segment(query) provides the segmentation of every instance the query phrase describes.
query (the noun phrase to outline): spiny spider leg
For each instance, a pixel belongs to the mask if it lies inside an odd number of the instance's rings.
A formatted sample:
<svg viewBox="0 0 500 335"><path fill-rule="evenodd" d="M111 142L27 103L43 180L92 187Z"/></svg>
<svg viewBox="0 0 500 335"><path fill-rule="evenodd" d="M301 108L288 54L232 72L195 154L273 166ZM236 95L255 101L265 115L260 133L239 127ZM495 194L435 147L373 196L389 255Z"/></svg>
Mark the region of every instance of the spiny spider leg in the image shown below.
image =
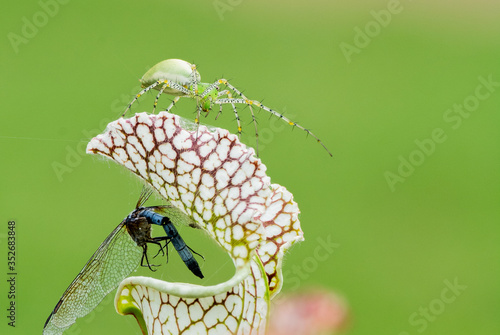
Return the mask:
<svg viewBox="0 0 500 335"><path fill-rule="evenodd" d="M167 84L164 84L161 88L155 99L153 109L153 113L155 113L155 112L160 95L163 94L164 90L167 88Z"/></svg>
<svg viewBox="0 0 500 335"><path fill-rule="evenodd" d="M195 119L195 123L197 126L196 131L196 135L195 140L199 139L198 138L198 132L200 124L200 116L201 110L202 110L200 106L199 101L197 101L197 115Z"/></svg>
<svg viewBox="0 0 500 335"><path fill-rule="evenodd" d="M200 102L200 98L198 94L198 82L196 74L197 74L196 65L192 63L191 68L191 80L190 84L191 88L191 92L187 95L196 99L197 109L197 115L195 119L195 122L197 126L196 139L198 138L198 132L200 124L200 115L201 111Z"/></svg>
<svg viewBox="0 0 500 335"><path fill-rule="evenodd" d="M201 100L202 99L210 92L215 89L219 92L219 86L218 88L219 81L215 81L215 82L211 84L207 87L205 89L200 96Z"/></svg>
<svg viewBox="0 0 500 335"><path fill-rule="evenodd" d="M235 105L235 104L231 103L231 105L233 109L236 119L238 128L238 136L240 139L242 130L240 119Z"/></svg>
<svg viewBox="0 0 500 335"><path fill-rule="evenodd" d="M256 152L258 156L258 132L257 121L252 108L251 105L248 105L252 117L252 121L254 125L255 129L256 143ZM230 103L233 109L233 111L235 115L238 127L238 137L241 137L242 130L241 123L237 109L234 103ZM215 101L216 104L219 104L220 108L220 112L217 116L222 112L222 103L219 103L220 100Z"/></svg>
<svg viewBox="0 0 500 335"><path fill-rule="evenodd" d="M218 91L217 98L215 102L216 104L220 101L222 96L227 96L227 99L233 99L233 95L230 90L232 90L242 97L243 99L248 100L242 93L233 86L229 84L226 79L219 79L215 81L215 82L208 86L201 96L202 97L209 92L214 89ZM258 129L256 119L250 104L246 104L249 106L252 118L252 122L254 123L256 138L256 152L258 156ZM236 117L238 128L238 136L241 137L242 129L239 116L236 108L234 104L231 104ZM221 91L219 85L222 84L229 88ZM217 115L216 120L222 111L222 104L219 104L220 106L219 114Z"/></svg>
<svg viewBox="0 0 500 335"><path fill-rule="evenodd" d="M257 122L251 105L248 105L249 108L251 113L252 119L252 123L253 121L255 129L256 143L256 151L258 157L258 143L259 145L258 136Z"/></svg>
<svg viewBox="0 0 500 335"><path fill-rule="evenodd" d="M209 99L208 102L209 100L209 105L208 109L204 108L205 107L201 107L201 110L206 113L204 116L205 118L208 117L208 116L211 111L214 104L214 103L213 99Z"/></svg>
<svg viewBox="0 0 500 335"><path fill-rule="evenodd" d="M166 109L165 111L168 112L172 109L179 100L180 98L180 96L176 96L172 102Z"/></svg>
<svg viewBox="0 0 500 335"><path fill-rule="evenodd" d="M232 90L241 97L246 100L249 100L246 96L232 85L225 79L219 79L218 82L225 85L231 90Z"/></svg>
<svg viewBox="0 0 500 335"><path fill-rule="evenodd" d="M121 117L123 117L131 107L134 102L138 100L138 98L142 96L145 93L162 83L162 82L163 81L159 80L154 83L140 91L129 104L125 111L124 112Z"/></svg>
<svg viewBox="0 0 500 335"><path fill-rule="evenodd" d="M199 97L202 100L207 94L215 89L218 93L217 92L217 97L215 101L210 100L210 108L214 103L218 105L219 97L226 95L230 98L232 98L232 94L229 90L225 90L221 91L219 85L220 84L226 84L228 82L224 79L219 79L205 88L205 89ZM238 130L238 137L241 137L242 128L239 116L235 105L233 103L232 106L236 118ZM219 112L215 119L217 119L222 112L222 106L223 105L219 104L220 107Z"/></svg>
<svg viewBox="0 0 500 335"><path fill-rule="evenodd" d="M331 153L321 140L308 129L303 127L297 123L290 120L283 115L270 108L263 105L260 102L243 98L244 99L234 99L225 98L221 99L217 99L217 103L222 104L244 104L249 106L254 105L274 115L288 123L289 125L294 126L304 131L314 138L320 144L321 144L331 157L334 157ZM244 97L243 95L240 96Z"/></svg>
<svg viewBox="0 0 500 335"><path fill-rule="evenodd" d="M228 90L224 90L222 91L218 91L218 94L217 99L225 95L227 95L228 98L232 98L232 95L230 91Z"/></svg>
<svg viewBox="0 0 500 335"><path fill-rule="evenodd" d="M230 91L228 90L224 90L222 91L218 91L217 99L218 99L222 96L226 95L230 98L232 98L232 95ZM216 117L215 119L216 121L222 112L222 104L219 104L219 112Z"/></svg>
<svg viewBox="0 0 500 335"><path fill-rule="evenodd" d="M196 74L197 74L196 66L197 65L193 64L191 66L192 73L191 71L191 85L192 91L191 93L193 96L197 96L198 94L198 82Z"/></svg>
<svg viewBox="0 0 500 335"><path fill-rule="evenodd" d="M206 113L205 116L207 118L215 102L220 95L220 89L218 85L218 82L214 82L208 86L203 89L202 94L197 97L197 102L204 101L204 99L208 99L209 105L208 109L204 103L204 107L201 107L202 111ZM218 93L217 97L214 97L210 94L210 96L206 98L207 94L213 92L211 91L216 90ZM221 114L222 110L222 106L220 106L220 110L215 119L217 120L218 116Z"/></svg>
<svg viewBox="0 0 500 335"><path fill-rule="evenodd" d="M131 107L134 102L145 93L161 84L165 84L167 86L165 87L173 88L180 91L186 95L188 95L191 93L186 88L179 84L172 81L166 80L159 80L154 83L140 91L129 104L125 111L122 115L121 117L123 117L128 111Z"/></svg>
<svg viewBox="0 0 500 335"><path fill-rule="evenodd" d="M215 119L216 121L222 112L222 104L219 104L219 112L216 117Z"/></svg>
<svg viewBox="0 0 500 335"><path fill-rule="evenodd" d="M246 100L250 100L249 99L245 97L245 95L228 82L226 79L219 79L219 82L225 85L231 90L232 90L241 97ZM256 152L258 157L258 130L257 123L251 104L247 104L249 107L252 116L252 120L254 124L255 129L256 143ZM229 92L227 95L229 99L233 98L231 93L229 90L225 90Z"/></svg>

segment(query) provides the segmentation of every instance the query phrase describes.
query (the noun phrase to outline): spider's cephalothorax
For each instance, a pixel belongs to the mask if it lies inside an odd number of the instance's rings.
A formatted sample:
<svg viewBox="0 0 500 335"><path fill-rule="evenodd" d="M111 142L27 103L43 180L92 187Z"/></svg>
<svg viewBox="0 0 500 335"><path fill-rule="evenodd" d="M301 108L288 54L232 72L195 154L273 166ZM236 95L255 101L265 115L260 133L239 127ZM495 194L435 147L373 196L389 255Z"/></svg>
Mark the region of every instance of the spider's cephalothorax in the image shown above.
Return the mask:
<svg viewBox="0 0 500 335"><path fill-rule="evenodd" d="M168 112L178 102L181 97L187 97L197 100L197 106L195 122L199 126L200 114L203 110L207 116L214 104L219 106L219 112L216 119L222 111L222 105L230 103L236 118L238 129L238 135L241 135L242 128L236 105L241 104L249 107L255 129L256 139L256 150L258 154L258 134L256 118L253 110L253 106L266 111L276 116L291 125L303 130L316 139L317 142L321 144L331 157L332 155L320 139L312 133L309 129L305 128L276 111L268 107L263 105L258 101L249 99L225 79L219 79L211 83L201 83L201 77L195 65L179 59L167 59L157 64L147 71L140 80L141 84L144 89L137 94L128 106L122 116L123 117L137 99L150 90L155 89L159 91L155 99L153 111L155 111L160 95L164 93L171 95L175 97L171 104L164 110Z"/></svg>

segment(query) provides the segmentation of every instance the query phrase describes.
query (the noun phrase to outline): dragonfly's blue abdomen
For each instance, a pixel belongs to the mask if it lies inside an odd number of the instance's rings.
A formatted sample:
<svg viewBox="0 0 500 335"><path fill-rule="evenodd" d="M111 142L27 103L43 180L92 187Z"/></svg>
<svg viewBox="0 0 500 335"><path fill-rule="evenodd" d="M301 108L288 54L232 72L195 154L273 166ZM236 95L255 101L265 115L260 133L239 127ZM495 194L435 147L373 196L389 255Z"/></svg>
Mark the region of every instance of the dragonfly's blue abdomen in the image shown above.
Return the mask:
<svg viewBox="0 0 500 335"><path fill-rule="evenodd" d="M203 275L197 262L192 253L190 248L186 244L169 218L146 208L138 212L138 216L146 219L150 224L154 224L162 226L165 232L176 250L188 268L197 276L203 279Z"/></svg>
<svg viewBox="0 0 500 335"><path fill-rule="evenodd" d="M165 224L163 222L165 219L169 221L168 218L150 210L145 209L139 213L139 216L142 217L146 218L149 222L151 224L161 225Z"/></svg>

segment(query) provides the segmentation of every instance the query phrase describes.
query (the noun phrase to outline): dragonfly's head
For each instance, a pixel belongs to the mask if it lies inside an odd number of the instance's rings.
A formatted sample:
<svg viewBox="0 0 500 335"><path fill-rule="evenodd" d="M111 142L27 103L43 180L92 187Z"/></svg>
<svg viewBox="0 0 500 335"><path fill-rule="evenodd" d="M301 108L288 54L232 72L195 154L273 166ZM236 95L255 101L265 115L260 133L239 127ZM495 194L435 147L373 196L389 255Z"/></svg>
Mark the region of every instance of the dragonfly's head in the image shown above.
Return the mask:
<svg viewBox="0 0 500 335"><path fill-rule="evenodd" d="M141 207L137 207L137 208L132 211L132 212L127 215L126 220L130 220L131 219L137 218L138 216L139 211L143 208Z"/></svg>

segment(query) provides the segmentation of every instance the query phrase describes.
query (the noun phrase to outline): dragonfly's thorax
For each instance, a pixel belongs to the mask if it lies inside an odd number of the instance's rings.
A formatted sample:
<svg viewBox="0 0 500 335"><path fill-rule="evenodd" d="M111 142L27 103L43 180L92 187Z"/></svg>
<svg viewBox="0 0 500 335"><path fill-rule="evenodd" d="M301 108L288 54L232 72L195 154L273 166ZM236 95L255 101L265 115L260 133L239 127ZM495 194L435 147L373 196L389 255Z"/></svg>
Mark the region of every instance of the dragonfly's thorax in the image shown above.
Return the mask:
<svg viewBox="0 0 500 335"><path fill-rule="evenodd" d="M144 246L147 242L151 240L151 226L145 218L138 217L136 211L138 210L134 210L126 219L125 224L128 232L131 237L138 246Z"/></svg>

